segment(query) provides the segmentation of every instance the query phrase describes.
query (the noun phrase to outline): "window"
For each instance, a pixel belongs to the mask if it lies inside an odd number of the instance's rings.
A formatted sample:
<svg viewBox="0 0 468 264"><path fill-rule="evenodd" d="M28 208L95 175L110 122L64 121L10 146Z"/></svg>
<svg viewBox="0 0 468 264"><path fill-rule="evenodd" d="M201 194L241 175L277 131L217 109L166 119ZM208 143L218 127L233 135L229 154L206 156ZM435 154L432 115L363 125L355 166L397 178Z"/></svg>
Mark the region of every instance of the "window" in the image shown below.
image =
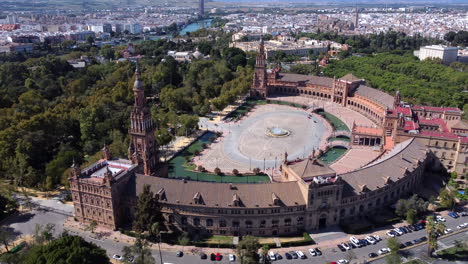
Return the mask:
<svg viewBox="0 0 468 264"><path fill-rule="evenodd" d="M188 224L187 223L187 218L186 217L182 217L181 219L181 223L184 225Z"/></svg>
<svg viewBox="0 0 468 264"><path fill-rule="evenodd" d="M343 217L345 216L345 213L346 211L343 207L340 211L340 216Z"/></svg>
<svg viewBox="0 0 468 264"><path fill-rule="evenodd" d="M193 219L193 223L195 226L199 226L200 224L200 219L199 218L195 218Z"/></svg>
<svg viewBox="0 0 468 264"><path fill-rule="evenodd" d="M300 224L302 224L304 219L303 217L298 217L297 219L297 223Z"/></svg>
<svg viewBox="0 0 468 264"><path fill-rule="evenodd" d="M260 223L260 227L263 228L266 226L266 221L264 220L263 219Z"/></svg>
<svg viewBox="0 0 468 264"><path fill-rule="evenodd" d="M227 225L225 220L220 220L219 222L219 226L222 227L226 227Z"/></svg>
<svg viewBox="0 0 468 264"><path fill-rule="evenodd" d="M234 221L233 220L232 225L234 228L238 228L240 224L239 223L238 221Z"/></svg>
<svg viewBox="0 0 468 264"><path fill-rule="evenodd" d="M213 220L211 219L207 219L206 221L206 225L210 227L213 226Z"/></svg>
<svg viewBox="0 0 468 264"><path fill-rule="evenodd" d="M288 218L284 220L285 224L285 226L290 226L291 224L291 220L292 219Z"/></svg>
<svg viewBox="0 0 468 264"><path fill-rule="evenodd" d="M364 211L364 207L365 206L361 205L359 207L359 212L363 212Z"/></svg>
<svg viewBox="0 0 468 264"><path fill-rule="evenodd" d="M252 228L252 222L249 220L245 222L246 227L248 228Z"/></svg>
<svg viewBox="0 0 468 264"><path fill-rule="evenodd" d="M279 221L277 220L272 220L272 226L274 227L278 227L278 225Z"/></svg>

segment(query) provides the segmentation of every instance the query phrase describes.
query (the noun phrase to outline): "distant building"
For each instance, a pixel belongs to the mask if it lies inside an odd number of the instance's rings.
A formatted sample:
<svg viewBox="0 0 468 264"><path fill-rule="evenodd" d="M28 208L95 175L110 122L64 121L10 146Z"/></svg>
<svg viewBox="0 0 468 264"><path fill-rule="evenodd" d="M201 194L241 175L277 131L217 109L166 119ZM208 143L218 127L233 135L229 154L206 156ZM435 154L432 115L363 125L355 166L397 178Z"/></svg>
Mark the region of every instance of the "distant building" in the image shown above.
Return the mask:
<svg viewBox="0 0 468 264"><path fill-rule="evenodd" d="M11 14L7 15L7 16L6 20L8 24L17 24L19 23L18 16L15 14Z"/></svg>
<svg viewBox="0 0 468 264"><path fill-rule="evenodd" d="M72 32L68 34L66 38L69 40L73 40L77 42L83 42L87 40L89 38L87 37L92 37L94 40L96 36L94 32L92 31L84 31L80 32Z"/></svg>
<svg viewBox="0 0 468 264"><path fill-rule="evenodd" d="M34 49L34 45L31 43L10 43L12 44L0 46L0 53L8 53L12 52L19 53L28 53L33 51Z"/></svg>
<svg viewBox="0 0 468 264"><path fill-rule="evenodd" d="M199 0L199 17L203 17L204 15L204 0Z"/></svg>
<svg viewBox="0 0 468 264"><path fill-rule="evenodd" d="M20 36L10 36L6 39L10 42L17 43L40 43L40 39L38 36L30 35L22 35Z"/></svg>
<svg viewBox="0 0 468 264"><path fill-rule="evenodd" d="M448 65L452 63L453 62L457 61L458 52L458 48L456 47L451 47L440 45L433 45L431 46L420 47L422 48L418 51L415 51L414 55L418 57L420 60L424 60L428 58L437 58L442 60L444 64Z"/></svg>
<svg viewBox="0 0 468 264"><path fill-rule="evenodd" d="M359 11L357 7L356 7L355 11L354 24L355 29L357 29L359 25Z"/></svg>
<svg viewBox="0 0 468 264"><path fill-rule="evenodd" d="M124 26L124 30L126 30L131 34L141 34L142 32L142 26L140 24L136 23L132 24L125 24Z"/></svg>
<svg viewBox="0 0 468 264"><path fill-rule="evenodd" d="M20 25L16 24L4 24L0 26L0 31L11 31L15 30L20 29Z"/></svg>
<svg viewBox="0 0 468 264"><path fill-rule="evenodd" d="M105 23L101 25L92 25L90 30L96 33L111 33L112 31L112 25L107 23Z"/></svg>

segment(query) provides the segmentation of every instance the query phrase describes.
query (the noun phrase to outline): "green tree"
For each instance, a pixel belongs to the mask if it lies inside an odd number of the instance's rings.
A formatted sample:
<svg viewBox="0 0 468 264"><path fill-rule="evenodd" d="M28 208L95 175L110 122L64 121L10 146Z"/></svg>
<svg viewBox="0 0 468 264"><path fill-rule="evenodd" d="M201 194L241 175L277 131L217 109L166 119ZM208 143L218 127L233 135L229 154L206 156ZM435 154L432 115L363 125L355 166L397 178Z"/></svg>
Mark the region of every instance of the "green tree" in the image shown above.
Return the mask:
<svg viewBox="0 0 468 264"><path fill-rule="evenodd" d="M154 223L158 223L162 224L163 220L160 210L159 201L159 197L153 194L151 190L151 185L144 185L142 193L138 195L138 198L135 215L135 219L133 224L136 231L141 232L148 231Z"/></svg>
<svg viewBox="0 0 468 264"><path fill-rule="evenodd" d="M263 261L263 263L261 264L265 264L268 263L268 259L267 257L269 250L269 246L267 245L263 245L261 249L260 255L261 253Z"/></svg>
<svg viewBox="0 0 468 264"><path fill-rule="evenodd" d="M110 45L103 45L101 49L101 53L104 58L108 60L112 60L115 59L115 53L113 49Z"/></svg>
<svg viewBox="0 0 468 264"><path fill-rule="evenodd" d="M123 249L123 256L125 260L125 263L146 264L156 264L155 260L152 255L151 250L149 247L149 243L145 240L140 237L137 237L134 244L131 246L125 246ZM127 261L132 257L134 257L134 261L133 262Z"/></svg>
<svg viewBox="0 0 468 264"><path fill-rule="evenodd" d="M190 241L190 237L189 237L188 233L185 232L181 234L178 238L178 244L182 246L183 247L182 250L183 252L184 247L188 245Z"/></svg>
<svg viewBox="0 0 468 264"><path fill-rule="evenodd" d="M391 252L398 252L398 251L400 248L401 243L400 242L397 238L389 238L387 241L387 247L390 248Z"/></svg>
<svg viewBox="0 0 468 264"><path fill-rule="evenodd" d="M85 229L86 231L90 231L91 233L95 233L94 232L98 225L96 221L94 220L92 220Z"/></svg>
<svg viewBox="0 0 468 264"><path fill-rule="evenodd" d="M385 260L387 264L400 264L402 263L401 258L396 252L393 252L391 253L385 257Z"/></svg>
<svg viewBox="0 0 468 264"><path fill-rule="evenodd" d="M246 264L251 264L256 263L258 262L257 255L258 257L257 252L260 248L260 244L258 240L259 239L252 236L244 236L237 246L237 254L241 263Z"/></svg>
<svg viewBox="0 0 468 264"><path fill-rule="evenodd" d="M433 216L429 216L428 218L427 216L426 226L425 228L428 235L428 256L431 257L433 252L437 249L438 245L437 244L438 237L437 233L439 233L443 234L445 230L445 224L442 222L436 222Z"/></svg>
<svg viewBox="0 0 468 264"><path fill-rule="evenodd" d="M43 244L46 242L50 242L53 238L53 232L55 228L55 225L49 223L45 225L37 224L35 226L35 231L33 236L34 238L35 243L39 244Z"/></svg>
<svg viewBox="0 0 468 264"><path fill-rule="evenodd" d="M0 194L0 219L2 219L9 214L17 209L18 206L16 202L12 199L10 199Z"/></svg>
<svg viewBox="0 0 468 264"><path fill-rule="evenodd" d="M67 234L63 234L60 238L54 240L47 244L33 246L26 254L24 264L54 264L58 263L77 264L111 264L105 250L92 243L86 241L82 238L78 236L72 236Z"/></svg>
<svg viewBox="0 0 468 264"><path fill-rule="evenodd" d="M409 209L406 214L406 221L410 224L415 224L417 220L417 213L415 209Z"/></svg>
<svg viewBox="0 0 468 264"><path fill-rule="evenodd" d="M455 196L451 191L447 189L444 189L440 191L439 195L440 203L443 208L451 209L455 206L456 202L455 200Z"/></svg>
<svg viewBox="0 0 468 264"><path fill-rule="evenodd" d="M14 235L13 231L9 228L5 227L0 227L0 243L4 246L6 251L9 252L9 247L10 243L14 240Z"/></svg>

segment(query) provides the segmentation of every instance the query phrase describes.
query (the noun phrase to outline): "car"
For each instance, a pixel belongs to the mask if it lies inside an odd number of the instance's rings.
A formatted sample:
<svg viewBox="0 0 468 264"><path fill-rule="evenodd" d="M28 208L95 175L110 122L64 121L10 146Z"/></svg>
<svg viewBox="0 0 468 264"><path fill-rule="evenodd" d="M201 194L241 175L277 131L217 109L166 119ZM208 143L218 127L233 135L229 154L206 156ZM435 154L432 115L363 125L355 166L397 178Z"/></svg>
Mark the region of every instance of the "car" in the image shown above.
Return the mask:
<svg viewBox="0 0 468 264"><path fill-rule="evenodd" d="M377 241L383 240L379 237L381 236L376 235L372 235L373 238Z"/></svg>
<svg viewBox="0 0 468 264"><path fill-rule="evenodd" d="M306 257L306 256L302 251L298 250L297 252L296 250L296 253L300 259L305 259Z"/></svg>
<svg viewBox="0 0 468 264"><path fill-rule="evenodd" d="M344 249L345 247L345 250L351 250L351 248L348 244L344 243L341 244Z"/></svg>
<svg viewBox="0 0 468 264"><path fill-rule="evenodd" d="M181 251L177 251L176 254L177 257L182 257L183 256L183 252Z"/></svg>
<svg viewBox="0 0 468 264"><path fill-rule="evenodd" d="M236 258L234 254L229 254L229 262L234 262Z"/></svg>
<svg viewBox="0 0 468 264"><path fill-rule="evenodd" d="M288 252L292 255L293 259L298 259L298 256L296 252L294 251L293 251Z"/></svg>
<svg viewBox="0 0 468 264"><path fill-rule="evenodd" d="M360 241L358 242L352 241L347 244L349 245L353 248L358 248L363 246Z"/></svg>
<svg viewBox="0 0 468 264"><path fill-rule="evenodd" d="M308 249L308 250L312 257L313 256L317 256L317 252L312 248Z"/></svg>
<svg viewBox="0 0 468 264"><path fill-rule="evenodd" d="M456 218L454 219L461 217L455 212L450 212L447 214L453 218Z"/></svg>
<svg viewBox="0 0 468 264"><path fill-rule="evenodd" d="M135 259L135 257L133 256L128 256L127 259L128 262L133 263Z"/></svg>
<svg viewBox="0 0 468 264"><path fill-rule="evenodd" d="M417 229L413 226L415 225L408 225L408 229L412 231L417 231Z"/></svg>
<svg viewBox="0 0 468 264"><path fill-rule="evenodd" d="M402 229L405 233L409 233L412 231L410 230L405 226L399 228Z"/></svg>
<svg viewBox="0 0 468 264"><path fill-rule="evenodd" d="M416 239L411 242L414 244L419 244L423 242L420 238L418 239Z"/></svg>
<svg viewBox="0 0 468 264"><path fill-rule="evenodd" d="M341 259L337 262L340 264L347 264L349 261L345 259Z"/></svg>
<svg viewBox="0 0 468 264"><path fill-rule="evenodd" d="M269 251L268 254L268 255L270 259L270 260L275 261L276 259L275 253L273 251Z"/></svg>
<svg viewBox="0 0 468 264"><path fill-rule="evenodd" d="M444 230L444 234L448 234L453 232L453 230L449 228L448 228Z"/></svg>
<svg viewBox="0 0 468 264"><path fill-rule="evenodd" d="M371 243L365 239L360 239L360 245L361 247L371 245Z"/></svg>
<svg viewBox="0 0 468 264"><path fill-rule="evenodd" d="M318 256L321 256L322 254L322 253L319 248L315 248L315 250Z"/></svg>
<svg viewBox="0 0 468 264"><path fill-rule="evenodd" d="M395 232L394 232L391 230L386 232L387 236L392 237L392 238L396 236Z"/></svg>
<svg viewBox="0 0 468 264"><path fill-rule="evenodd" d="M423 237L420 238L420 239L422 242L427 241L427 237L425 236Z"/></svg>
<svg viewBox="0 0 468 264"><path fill-rule="evenodd" d="M276 260L280 260L284 258L278 253L275 253Z"/></svg>
<svg viewBox="0 0 468 264"><path fill-rule="evenodd" d="M123 257L121 255L115 254L112 256L113 259L118 260L123 260Z"/></svg>
<svg viewBox="0 0 468 264"><path fill-rule="evenodd" d="M373 252L369 253L368 256L370 258L374 258L378 256L379 255Z"/></svg>
<svg viewBox="0 0 468 264"><path fill-rule="evenodd" d="M367 236L365 237L366 241L367 241L371 244L376 244L377 242L374 238L370 236Z"/></svg>
<svg viewBox="0 0 468 264"><path fill-rule="evenodd" d="M441 217L443 216L437 215L436 217L436 221L439 222L446 222L445 218Z"/></svg>
<svg viewBox="0 0 468 264"><path fill-rule="evenodd" d="M216 259L216 254L215 253L211 253L210 255L210 259L211 261L215 261Z"/></svg>
<svg viewBox="0 0 468 264"><path fill-rule="evenodd" d="M201 254L199 255L201 259L207 259L207 255L206 254L202 252L203 253L199 253Z"/></svg>
<svg viewBox="0 0 468 264"><path fill-rule="evenodd" d="M463 217L468 216L468 212L463 211L458 214Z"/></svg>
<svg viewBox="0 0 468 264"><path fill-rule="evenodd" d="M216 253L215 258L216 261L221 261L222 259L222 255L220 253Z"/></svg>
<svg viewBox="0 0 468 264"><path fill-rule="evenodd" d="M457 228L460 229L466 228L468 225L468 223L464 223L459 225L458 224Z"/></svg>
<svg viewBox="0 0 468 264"><path fill-rule="evenodd" d="M404 232L402 232L399 228L395 228L393 231L397 233L397 236L400 236L404 234Z"/></svg>
<svg viewBox="0 0 468 264"><path fill-rule="evenodd" d="M291 258L292 260L292 255L290 253L286 252L285 255L286 259L290 260Z"/></svg>
<svg viewBox="0 0 468 264"><path fill-rule="evenodd" d="M338 244L337 247L342 251L346 251L346 249L340 244Z"/></svg>
<svg viewBox="0 0 468 264"><path fill-rule="evenodd" d="M408 242L402 243L406 246L404 247L408 247L414 244L410 241L406 241Z"/></svg>
<svg viewBox="0 0 468 264"><path fill-rule="evenodd" d="M386 254L390 252L386 249L388 248L383 248L381 249L377 252L380 256L381 255Z"/></svg>
<svg viewBox="0 0 468 264"><path fill-rule="evenodd" d="M350 242L346 242L348 243L344 243L346 244L351 248L356 248L358 247L354 244Z"/></svg>

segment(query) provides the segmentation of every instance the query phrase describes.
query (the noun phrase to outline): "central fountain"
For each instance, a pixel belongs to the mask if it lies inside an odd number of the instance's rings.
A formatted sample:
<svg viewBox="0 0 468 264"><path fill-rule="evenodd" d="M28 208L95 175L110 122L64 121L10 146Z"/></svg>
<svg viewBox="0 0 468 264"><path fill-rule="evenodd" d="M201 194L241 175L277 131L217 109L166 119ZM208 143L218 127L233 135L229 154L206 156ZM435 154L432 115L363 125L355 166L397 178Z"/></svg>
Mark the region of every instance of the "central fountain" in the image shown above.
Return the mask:
<svg viewBox="0 0 468 264"><path fill-rule="evenodd" d="M290 131L282 128L276 127L272 128L267 128L266 135L270 137L286 137L290 135L291 133Z"/></svg>

